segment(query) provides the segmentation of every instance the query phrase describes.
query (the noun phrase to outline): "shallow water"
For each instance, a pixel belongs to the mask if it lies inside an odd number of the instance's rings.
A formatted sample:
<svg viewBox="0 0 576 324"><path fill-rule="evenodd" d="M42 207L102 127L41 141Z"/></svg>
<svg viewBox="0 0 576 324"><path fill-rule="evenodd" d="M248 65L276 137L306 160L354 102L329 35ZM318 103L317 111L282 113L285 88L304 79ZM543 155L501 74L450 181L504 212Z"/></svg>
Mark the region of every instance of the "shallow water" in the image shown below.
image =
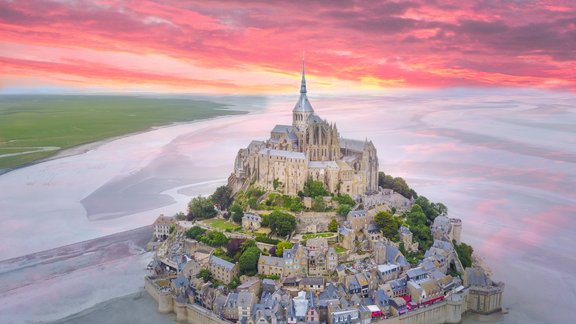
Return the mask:
<svg viewBox="0 0 576 324"><path fill-rule="evenodd" d="M573 94L523 90L497 89L479 91L462 89L450 91L405 92L379 96L343 96L321 97L309 96L317 115L337 123L341 136L372 140L378 149L381 170L405 178L416 191L435 201L443 201L449 208L450 216L464 219L462 240L471 244L494 271L494 279L506 282L504 305L511 313L501 318L501 322L570 322L571 307L576 304L576 257L572 251L576 229L576 192L573 188L576 178L576 99ZM149 224L161 213L171 214L184 209L191 196L210 193L225 181L231 171L236 151L254 139L264 139L275 124L290 124L294 95L257 101L259 109L253 109L254 101L246 100L237 108L250 107L252 114L167 127L113 141L84 154L46 162L0 176L0 192L0 236L0 260L118 232ZM100 301L121 296L120 292L106 292ZM80 307L76 304L63 302L62 307ZM112 272L109 280L117 280Z"/></svg>

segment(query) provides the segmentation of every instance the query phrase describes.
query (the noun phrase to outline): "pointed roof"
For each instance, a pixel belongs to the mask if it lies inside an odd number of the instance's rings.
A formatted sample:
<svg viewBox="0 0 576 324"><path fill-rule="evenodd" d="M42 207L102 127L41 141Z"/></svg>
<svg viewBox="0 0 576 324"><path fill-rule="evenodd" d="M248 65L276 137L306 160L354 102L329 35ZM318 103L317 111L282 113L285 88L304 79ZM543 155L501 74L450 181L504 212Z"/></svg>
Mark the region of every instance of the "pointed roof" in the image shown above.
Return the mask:
<svg viewBox="0 0 576 324"><path fill-rule="evenodd" d="M300 91L300 96L293 110L293 112L306 112L313 113L314 111L307 97L307 92L305 76L305 70L304 59L302 59L302 77Z"/></svg>

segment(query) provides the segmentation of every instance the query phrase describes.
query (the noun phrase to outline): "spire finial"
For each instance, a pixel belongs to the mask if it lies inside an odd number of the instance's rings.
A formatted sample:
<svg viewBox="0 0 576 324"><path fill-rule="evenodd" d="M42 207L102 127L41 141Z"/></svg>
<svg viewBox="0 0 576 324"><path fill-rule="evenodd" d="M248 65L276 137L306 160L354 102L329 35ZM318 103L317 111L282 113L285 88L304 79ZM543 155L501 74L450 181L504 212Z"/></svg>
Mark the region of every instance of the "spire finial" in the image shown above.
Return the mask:
<svg viewBox="0 0 576 324"><path fill-rule="evenodd" d="M300 93L305 93L307 92L306 88L305 71L304 50L303 52L302 50L302 59L301 57L302 63L302 77Z"/></svg>

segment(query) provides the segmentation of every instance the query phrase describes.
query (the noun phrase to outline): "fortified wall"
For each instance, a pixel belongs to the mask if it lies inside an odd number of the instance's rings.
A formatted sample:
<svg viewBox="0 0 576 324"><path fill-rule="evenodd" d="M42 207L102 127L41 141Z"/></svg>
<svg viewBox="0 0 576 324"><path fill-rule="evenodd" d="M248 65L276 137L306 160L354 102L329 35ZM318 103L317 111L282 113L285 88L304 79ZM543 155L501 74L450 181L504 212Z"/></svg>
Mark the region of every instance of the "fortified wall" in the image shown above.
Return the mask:
<svg viewBox="0 0 576 324"><path fill-rule="evenodd" d="M185 303L185 304L176 301L176 297L168 291L164 292L159 286L155 284L151 278L145 276L145 289L158 303L158 311L165 314L174 312L176 315L176 319L178 322L182 322L194 324L230 324L224 320L221 319L209 310L197 305Z"/></svg>

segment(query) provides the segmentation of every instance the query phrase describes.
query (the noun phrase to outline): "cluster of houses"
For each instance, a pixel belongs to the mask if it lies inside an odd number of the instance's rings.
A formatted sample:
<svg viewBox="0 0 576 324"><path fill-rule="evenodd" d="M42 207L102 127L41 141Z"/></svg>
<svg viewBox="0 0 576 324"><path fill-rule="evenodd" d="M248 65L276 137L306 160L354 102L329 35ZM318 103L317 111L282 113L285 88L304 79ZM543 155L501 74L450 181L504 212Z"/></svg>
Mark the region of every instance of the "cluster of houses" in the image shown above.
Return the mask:
<svg viewBox="0 0 576 324"><path fill-rule="evenodd" d="M350 212L346 220L340 227L336 237L345 248L352 250L359 244L371 252L368 256L349 262L339 264L339 256L326 238L318 237L294 244L292 248L284 249L281 257L261 255L258 262L259 277L242 277L242 284L232 291L225 285L215 286L196 277L202 269L209 269L214 278L227 285L239 273L238 265L222 259L212 254L210 248L182 236L172 241L172 248L164 248L171 257L157 257L156 278L169 278L171 292L179 303L200 305L225 321L262 324L269 323L364 323L402 315L417 309L441 302L452 295L460 293L465 289L471 293L466 297L468 309L484 313L500 310L503 285L492 282L480 269L463 269L451 241L460 241L461 221L439 216L431 228L435 239L433 245L425 252L424 259L413 268L399 249L399 244L387 240L374 226L372 213L360 210ZM400 239L408 251L417 249L419 244L412 241L412 234L408 228L400 227L399 232ZM255 215L245 215L242 224L254 229L261 220ZM461 272L464 281L451 275L455 271Z"/></svg>

